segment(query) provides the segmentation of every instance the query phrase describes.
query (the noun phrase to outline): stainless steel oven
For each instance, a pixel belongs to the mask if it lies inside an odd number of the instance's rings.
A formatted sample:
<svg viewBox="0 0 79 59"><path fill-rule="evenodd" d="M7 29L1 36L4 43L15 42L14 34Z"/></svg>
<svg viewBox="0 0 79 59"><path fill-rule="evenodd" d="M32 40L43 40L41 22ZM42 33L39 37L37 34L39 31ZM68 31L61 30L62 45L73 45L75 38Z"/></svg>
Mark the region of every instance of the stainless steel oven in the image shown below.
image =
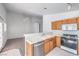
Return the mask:
<svg viewBox="0 0 79 59"><path fill-rule="evenodd" d="M61 48L75 54L77 54L77 49L76 51L77 45L77 35L67 34L63 34L63 36L61 38Z"/></svg>

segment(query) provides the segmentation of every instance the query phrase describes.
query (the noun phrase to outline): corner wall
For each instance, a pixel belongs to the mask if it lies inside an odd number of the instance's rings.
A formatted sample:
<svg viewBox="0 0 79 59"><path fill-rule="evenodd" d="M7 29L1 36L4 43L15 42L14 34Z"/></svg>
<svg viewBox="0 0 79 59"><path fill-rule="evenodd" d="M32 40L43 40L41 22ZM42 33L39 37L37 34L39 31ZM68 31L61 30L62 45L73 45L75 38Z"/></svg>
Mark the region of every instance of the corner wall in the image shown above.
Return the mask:
<svg viewBox="0 0 79 59"><path fill-rule="evenodd" d="M72 12L68 12L56 14L46 15L43 16L43 32L48 32L52 31L51 28L51 22L59 20L63 20L67 18L78 17L79 17L79 11L70 11Z"/></svg>
<svg viewBox="0 0 79 59"><path fill-rule="evenodd" d="M6 11L3 5L2 4L1 2L0 4L0 16L4 19L6 19Z"/></svg>
<svg viewBox="0 0 79 59"><path fill-rule="evenodd" d="M0 18L1 16L0 20L4 19L3 20L5 21L2 21L6 23L6 11L2 3L0 3ZM1 40L0 38L0 52L1 50L4 46L6 44L7 38L7 31L5 32L3 32L3 39Z"/></svg>
<svg viewBox="0 0 79 59"><path fill-rule="evenodd" d="M40 31L41 33L43 28L41 27L43 26L42 23L42 19L41 19L34 17L30 17L29 15L29 17L22 14L21 14L14 12L9 11L7 15L7 19L8 31L8 39L17 38L24 37L24 34L32 33L36 33L34 31L33 25L36 21L37 22L40 24Z"/></svg>

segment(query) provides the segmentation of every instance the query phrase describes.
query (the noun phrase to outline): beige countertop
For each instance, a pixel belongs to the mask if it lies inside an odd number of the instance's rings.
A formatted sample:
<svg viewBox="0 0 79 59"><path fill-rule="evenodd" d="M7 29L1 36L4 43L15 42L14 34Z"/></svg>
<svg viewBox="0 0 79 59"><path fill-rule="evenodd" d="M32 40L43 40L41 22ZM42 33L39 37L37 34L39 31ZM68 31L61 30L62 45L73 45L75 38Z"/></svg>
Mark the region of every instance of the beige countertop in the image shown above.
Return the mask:
<svg viewBox="0 0 79 59"><path fill-rule="evenodd" d="M47 34L44 35L41 33L36 34L38 33L34 34L24 34L25 37L25 41L31 44L32 44L44 41L45 40L52 37L59 36L59 35Z"/></svg>

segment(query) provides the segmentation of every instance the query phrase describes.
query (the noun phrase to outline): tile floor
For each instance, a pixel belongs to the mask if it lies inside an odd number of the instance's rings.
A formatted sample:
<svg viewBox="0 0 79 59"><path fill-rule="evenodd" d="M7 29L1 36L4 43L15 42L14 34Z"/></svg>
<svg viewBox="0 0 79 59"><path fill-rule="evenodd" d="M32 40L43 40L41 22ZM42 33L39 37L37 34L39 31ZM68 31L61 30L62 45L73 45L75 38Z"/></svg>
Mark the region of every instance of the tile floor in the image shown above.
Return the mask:
<svg viewBox="0 0 79 59"><path fill-rule="evenodd" d="M73 54L64 50L60 48L57 47L55 48L50 52L45 56L77 56Z"/></svg>

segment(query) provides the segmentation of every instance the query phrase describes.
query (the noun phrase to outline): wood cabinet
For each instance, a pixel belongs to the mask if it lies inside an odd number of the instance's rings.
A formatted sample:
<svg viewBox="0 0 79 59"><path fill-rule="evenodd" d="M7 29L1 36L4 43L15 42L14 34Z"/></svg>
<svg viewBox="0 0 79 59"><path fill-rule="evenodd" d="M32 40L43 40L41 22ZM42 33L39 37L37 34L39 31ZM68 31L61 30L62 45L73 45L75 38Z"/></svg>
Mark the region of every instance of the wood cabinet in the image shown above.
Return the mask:
<svg viewBox="0 0 79 59"><path fill-rule="evenodd" d="M77 28L79 31L79 17L77 17Z"/></svg>
<svg viewBox="0 0 79 59"><path fill-rule="evenodd" d="M55 36L54 38L50 38L45 40L44 43L44 51L45 55L49 52L54 48L56 47L56 43Z"/></svg>
<svg viewBox="0 0 79 59"><path fill-rule="evenodd" d="M56 48L56 41L55 37L53 38L51 38L49 43L49 47L51 51L55 46Z"/></svg>
<svg viewBox="0 0 79 59"><path fill-rule="evenodd" d="M51 29L56 30L57 30L57 22L52 22L52 24Z"/></svg>
<svg viewBox="0 0 79 59"><path fill-rule="evenodd" d="M60 42L59 37L55 37L57 36L53 37L52 37L45 40L42 42L44 43L42 49L43 47L44 55L45 55L55 48L57 45L59 47L60 46ZM27 44L26 49L26 56L34 56L34 50L35 52L34 48L34 44L29 44L31 43L26 42L26 46Z"/></svg>
<svg viewBox="0 0 79 59"><path fill-rule="evenodd" d="M74 23L79 23L79 18L68 18L70 19L66 19L57 21L51 23L51 29L54 30L61 30L61 25L64 24L70 24ZM78 25L79 25L79 24L78 24Z"/></svg>
<svg viewBox="0 0 79 59"><path fill-rule="evenodd" d="M77 23L79 23L79 17L75 18L77 19Z"/></svg>
<svg viewBox="0 0 79 59"><path fill-rule="evenodd" d="M64 24L76 23L77 22L76 18L71 18L67 19L64 19Z"/></svg>
<svg viewBox="0 0 79 59"><path fill-rule="evenodd" d="M51 51L54 47L53 45L53 43L54 45L53 40L52 38L49 43L49 47Z"/></svg>
<svg viewBox="0 0 79 59"><path fill-rule="evenodd" d="M44 45L44 54L47 54L49 51L49 40L45 40Z"/></svg>
<svg viewBox="0 0 79 59"><path fill-rule="evenodd" d="M77 24L77 28L79 31L79 24Z"/></svg>
<svg viewBox="0 0 79 59"><path fill-rule="evenodd" d="M79 55L79 40L78 38L77 45L77 55Z"/></svg>
<svg viewBox="0 0 79 59"><path fill-rule="evenodd" d="M26 42L26 46L27 44L26 49L26 55L29 56L33 56L34 55L33 52L34 54L33 48L33 44L28 44L30 43Z"/></svg>
<svg viewBox="0 0 79 59"><path fill-rule="evenodd" d="M57 27L57 30L61 30L61 27L62 21L57 21L57 25L56 23Z"/></svg>
<svg viewBox="0 0 79 59"><path fill-rule="evenodd" d="M45 55L50 52L50 51L56 47L56 37L51 37L53 38L46 39L44 42L43 46L43 50ZM29 56L33 56L34 54L34 44L29 44L31 43L26 42L26 46L27 44L26 49L26 55Z"/></svg>
<svg viewBox="0 0 79 59"><path fill-rule="evenodd" d="M61 40L60 36L56 36L56 46L59 47L61 46Z"/></svg>
<svg viewBox="0 0 79 59"><path fill-rule="evenodd" d="M60 25L61 27L62 21L55 21L57 22L52 22L52 24L51 29L54 30L60 30L61 29Z"/></svg>
<svg viewBox="0 0 79 59"><path fill-rule="evenodd" d="M57 47L56 46L56 37L54 37L52 41L53 41L53 48Z"/></svg>

